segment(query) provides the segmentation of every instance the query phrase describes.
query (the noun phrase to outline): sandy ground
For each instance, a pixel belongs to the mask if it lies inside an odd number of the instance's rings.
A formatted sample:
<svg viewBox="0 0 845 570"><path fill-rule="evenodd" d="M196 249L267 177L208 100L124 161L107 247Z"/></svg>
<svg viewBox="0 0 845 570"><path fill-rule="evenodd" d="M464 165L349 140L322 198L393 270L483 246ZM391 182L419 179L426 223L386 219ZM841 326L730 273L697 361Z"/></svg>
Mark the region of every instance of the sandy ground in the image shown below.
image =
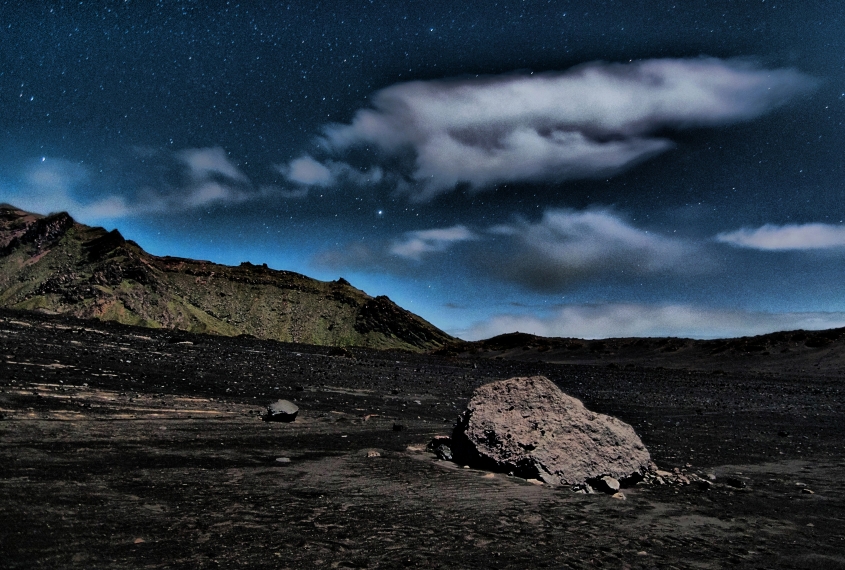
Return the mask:
<svg viewBox="0 0 845 570"><path fill-rule="evenodd" d="M5 568L398 568L845 568L845 409L840 380L755 374L711 375L642 368L635 370L445 358L354 350L347 356L330 356L330 350L245 339L198 337L46 318L26 319L0 316L0 548ZM437 460L424 446L436 434L447 434L473 387L496 378L543 372L593 410L616 415L636 427L660 468L715 478L709 490L695 485L639 486L625 490L625 501L602 495L584 495ZM263 406L279 397L295 399L302 412L294 424L261 422Z"/></svg>

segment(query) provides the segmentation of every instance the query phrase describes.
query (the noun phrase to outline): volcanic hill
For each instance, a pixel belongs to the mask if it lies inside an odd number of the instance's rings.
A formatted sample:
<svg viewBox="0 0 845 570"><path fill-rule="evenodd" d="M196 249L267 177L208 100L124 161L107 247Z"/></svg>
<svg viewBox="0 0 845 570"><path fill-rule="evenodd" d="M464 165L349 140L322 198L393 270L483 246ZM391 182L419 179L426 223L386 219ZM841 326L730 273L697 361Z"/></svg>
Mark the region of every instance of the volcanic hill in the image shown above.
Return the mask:
<svg viewBox="0 0 845 570"><path fill-rule="evenodd" d="M66 212L44 216L26 212L7 204L0 204L0 307L70 315L155 328L166 328L228 336L249 335L261 338L318 345L396 348L417 351L434 349L452 340L447 334L383 296L371 297L343 279L325 283L293 272L275 270L245 262L235 267L200 260L153 256L118 232L76 223Z"/></svg>

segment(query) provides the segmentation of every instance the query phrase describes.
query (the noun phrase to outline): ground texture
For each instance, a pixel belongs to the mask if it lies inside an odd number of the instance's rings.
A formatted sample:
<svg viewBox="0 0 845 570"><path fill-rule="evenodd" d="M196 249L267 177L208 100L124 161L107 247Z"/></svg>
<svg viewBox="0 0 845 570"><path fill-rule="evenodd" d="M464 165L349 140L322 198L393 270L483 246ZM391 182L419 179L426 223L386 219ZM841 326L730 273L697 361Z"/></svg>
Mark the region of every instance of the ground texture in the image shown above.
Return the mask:
<svg viewBox="0 0 845 570"><path fill-rule="evenodd" d="M14 313L0 313L0 547L4 568L596 568L845 568L845 389L838 377L740 373L714 373L429 356L353 349L342 350L247 339L201 336ZM434 435L448 434L473 388L497 378L543 374L594 411L614 415L633 426L662 470L716 477L713 485L652 485L624 489L626 500L572 492L439 461L424 448ZM259 419L266 405L278 398L294 400L301 410L292 424L270 424Z"/></svg>

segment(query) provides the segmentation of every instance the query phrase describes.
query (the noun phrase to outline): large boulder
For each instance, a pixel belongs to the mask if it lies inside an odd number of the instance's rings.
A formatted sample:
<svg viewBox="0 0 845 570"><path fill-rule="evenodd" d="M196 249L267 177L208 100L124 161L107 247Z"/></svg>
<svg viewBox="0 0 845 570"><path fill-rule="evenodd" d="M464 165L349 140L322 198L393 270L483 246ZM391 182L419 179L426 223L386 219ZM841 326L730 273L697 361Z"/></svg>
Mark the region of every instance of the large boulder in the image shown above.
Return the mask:
<svg viewBox="0 0 845 570"><path fill-rule="evenodd" d="M452 449L455 461L495 471L510 472L522 477L539 479L549 484L560 485L580 485L606 477L624 481L638 478L647 472L650 462L649 453L631 426L613 417L591 412L577 399L567 395L548 379L542 376L512 378L483 385L476 390L453 430Z"/></svg>

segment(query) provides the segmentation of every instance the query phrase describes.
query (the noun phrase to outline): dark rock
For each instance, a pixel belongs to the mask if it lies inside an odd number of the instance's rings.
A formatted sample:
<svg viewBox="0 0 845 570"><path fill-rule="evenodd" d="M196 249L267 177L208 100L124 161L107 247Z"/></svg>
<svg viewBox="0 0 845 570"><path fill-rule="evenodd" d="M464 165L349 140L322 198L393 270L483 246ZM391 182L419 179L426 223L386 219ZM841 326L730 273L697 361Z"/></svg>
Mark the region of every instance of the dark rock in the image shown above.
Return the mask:
<svg viewBox="0 0 845 570"><path fill-rule="evenodd" d="M747 483L743 480L736 477L728 477L725 479L725 483L730 486L736 488L745 488Z"/></svg>
<svg viewBox="0 0 845 570"><path fill-rule="evenodd" d="M474 393L453 432L451 449L457 462L502 472L511 472L523 478L536 478L550 484L577 485L606 476L618 480L647 472L651 457L631 426L613 417L589 412L580 401L565 394L553 383L544 376L510 378L481 386Z"/></svg>
<svg viewBox="0 0 845 570"><path fill-rule="evenodd" d="M330 356L337 356L349 358L353 358L354 356L350 350L345 347L333 347L328 354Z"/></svg>
<svg viewBox="0 0 845 570"><path fill-rule="evenodd" d="M395 432L403 431L405 428L403 424L395 423L394 421L392 428Z"/></svg>
<svg viewBox="0 0 845 570"><path fill-rule="evenodd" d="M264 417L264 421L288 422L292 422L296 419L299 409L295 404L287 400L279 400L267 407L267 413Z"/></svg>
<svg viewBox="0 0 845 570"><path fill-rule="evenodd" d="M442 460L449 461L453 460L453 455L450 447L444 444L440 444L435 450L437 457Z"/></svg>

